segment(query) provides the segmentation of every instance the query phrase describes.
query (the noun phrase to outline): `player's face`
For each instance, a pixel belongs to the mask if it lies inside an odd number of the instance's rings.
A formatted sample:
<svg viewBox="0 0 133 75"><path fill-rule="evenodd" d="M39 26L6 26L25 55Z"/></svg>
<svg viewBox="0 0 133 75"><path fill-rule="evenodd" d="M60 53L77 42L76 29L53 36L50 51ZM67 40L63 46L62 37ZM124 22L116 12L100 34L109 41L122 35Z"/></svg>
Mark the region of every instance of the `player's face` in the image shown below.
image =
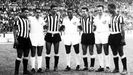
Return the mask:
<svg viewBox="0 0 133 75"><path fill-rule="evenodd" d="M82 10L82 16L86 16L88 13L86 9L82 9L81 12Z"/></svg>
<svg viewBox="0 0 133 75"><path fill-rule="evenodd" d="M108 7L108 11L112 14L116 13L115 12L115 9L113 9L110 7Z"/></svg>
<svg viewBox="0 0 133 75"><path fill-rule="evenodd" d="M70 18L71 16L72 18L73 14L72 10L68 10L68 11L67 13Z"/></svg>
<svg viewBox="0 0 133 75"><path fill-rule="evenodd" d="M51 10L52 15L53 14L56 14L56 7L53 7Z"/></svg>
<svg viewBox="0 0 133 75"><path fill-rule="evenodd" d="M98 7L97 10L99 14L102 14L103 12L103 8L102 7Z"/></svg>
<svg viewBox="0 0 133 75"><path fill-rule="evenodd" d="M29 12L25 11L21 13L21 15L26 16L27 16L27 13Z"/></svg>

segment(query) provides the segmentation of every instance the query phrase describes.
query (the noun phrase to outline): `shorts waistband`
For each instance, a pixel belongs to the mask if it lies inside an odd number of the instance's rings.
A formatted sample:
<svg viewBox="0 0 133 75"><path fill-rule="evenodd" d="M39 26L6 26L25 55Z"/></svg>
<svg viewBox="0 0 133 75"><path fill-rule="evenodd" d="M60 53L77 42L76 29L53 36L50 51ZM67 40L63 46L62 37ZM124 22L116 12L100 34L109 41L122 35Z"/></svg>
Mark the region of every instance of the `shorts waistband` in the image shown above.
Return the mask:
<svg viewBox="0 0 133 75"><path fill-rule="evenodd" d="M59 34L59 32L55 32L49 31L47 33L55 34Z"/></svg>

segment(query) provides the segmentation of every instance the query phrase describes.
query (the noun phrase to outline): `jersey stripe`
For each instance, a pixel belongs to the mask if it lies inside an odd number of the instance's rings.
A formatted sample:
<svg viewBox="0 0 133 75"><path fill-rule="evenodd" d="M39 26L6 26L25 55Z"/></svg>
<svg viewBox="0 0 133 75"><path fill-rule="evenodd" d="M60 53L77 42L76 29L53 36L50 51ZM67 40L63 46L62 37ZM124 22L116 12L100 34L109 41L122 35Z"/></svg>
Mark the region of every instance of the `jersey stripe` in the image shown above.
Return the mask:
<svg viewBox="0 0 133 75"><path fill-rule="evenodd" d="M27 22L30 22L26 19L18 17L17 23L16 23L18 27L18 36L26 38L29 37L29 23Z"/></svg>
<svg viewBox="0 0 133 75"><path fill-rule="evenodd" d="M124 24L124 21L122 16L118 15L117 15L113 17L111 23L111 32L121 32L122 28L121 30L121 24Z"/></svg>
<svg viewBox="0 0 133 75"><path fill-rule="evenodd" d="M53 15L48 15L46 19L48 19L46 21L48 25L49 29L48 27L48 31L53 31L51 32L55 31L58 31L59 25L59 16L58 15L52 16Z"/></svg>
<svg viewBox="0 0 133 75"><path fill-rule="evenodd" d="M95 19L91 16L87 17L86 19L82 17L80 20L81 24L83 28L83 33L92 33L93 31L93 27L92 29L93 25L93 19Z"/></svg>

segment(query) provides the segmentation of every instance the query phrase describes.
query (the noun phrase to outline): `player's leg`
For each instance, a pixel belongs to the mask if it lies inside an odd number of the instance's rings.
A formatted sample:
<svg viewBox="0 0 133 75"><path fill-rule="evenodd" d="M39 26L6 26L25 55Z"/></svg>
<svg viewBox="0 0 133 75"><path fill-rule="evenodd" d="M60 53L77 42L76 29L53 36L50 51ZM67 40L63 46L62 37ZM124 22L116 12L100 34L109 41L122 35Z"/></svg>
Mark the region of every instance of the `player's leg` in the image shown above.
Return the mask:
<svg viewBox="0 0 133 75"><path fill-rule="evenodd" d="M28 68L28 58L30 49L28 48L23 50L24 52L23 65L23 74L26 74L31 75L33 74L29 72L27 68Z"/></svg>
<svg viewBox="0 0 133 75"><path fill-rule="evenodd" d="M88 64L87 51L88 44L89 40L88 42L88 35L87 37L88 34L83 33L81 37L81 43L83 56L84 67L83 70L88 70Z"/></svg>
<svg viewBox="0 0 133 75"><path fill-rule="evenodd" d="M113 62L114 60L115 70L114 68L113 73L115 73L119 72L119 60L118 51L118 47L113 45L110 45L113 55Z"/></svg>
<svg viewBox="0 0 133 75"><path fill-rule="evenodd" d="M54 34L53 40L54 48L55 55L54 58L55 62L54 60L54 70L55 72L58 68L59 56L59 46L61 39L61 38L60 34Z"/></svg>
<svg viewBox="0 0 133 75"><path fill-rule="evenodd" d="M38 68L37 66L38 71L36 72L42 73L42 56L43 46L37 46L37 58Z"/></svg>
<svg viewBox="0 0 133 75"><path fill-rule="evenodd" d="M109 45L107 44L103 44L104 51L105 57L105 72L110 72L110 60L109 49Z"/></svg>
<svg viewBox="0 0 133 75"><path fill-rule="evenodd" d="M37 36L34 34L30 34L30 38L32 46L31 49L31 55L30 59L31 63L31 72L33 73L37 72L35 70L35 65L36 57L35 59L36 54L37 42Z"/></svg>
<svg viewBox="0 0 133 75"><path fill-rule="evenodd" d="M88 70L88 64L87 51L87 45L82 44L83 57L84 67L83 71L84 70Z"/></svg>
<svg viewBox="0 0 133 75"><path fill-rule="evenodd" d="M32 67L31 72L35 73L36 72L35 69L35 59L36 49L37 47L36 46L32 46L31 51L31 69Z"/></svg>
<svg viewBox="0 0 133 75"><path fill-rule="evenodd" d="M70 66L71 56L70 51L71 53L71 45L65 45L66 53L66 61L67 59L66 63L67 61L67 66L65 70L69 71L70 70L71 70Z"/></svg>
<svg viewBox="0 0 133 75"><path fill-rule="evenodd" d="M104 37L102 33L95 33L95 41L97 53L98 60L99 62L99 68L95 71L97 72L98 71L99 72L104 71L104 66L103 62L104 64L103 59L102 49L102 45L103 39Z"/></svg>
<svg viewBox="0 0 133 75"><path fill-rule="evenodd" d="M89 44L89 48L90 60L90 66L89 71L94 71L95 69L94 70L95 59L94 50L95 38L94 33L92 33L90 34L88 40L89 38L88 42Z"/></svg>
<svg viewBox="0 0 133 75"><path fill-rule="evenodd" d="M17 57L15 61L15 73L13 74L18 75L19 74L19 70L20 64L22 59L23 51L22 49L17 49Z"/></svg>
<svg viewBox="0 0 133 75"><path fill-rule="evenodd" d="M50 64L49 66L50 62L50 56L52 43L51 42L47 42L46 40L46 55L45 59L46 63L46 71L48 71L50 67Z"/></svg>
<svg viewBox="0 0 133 75"><path fill-rule="evenodd" d="M90 71L94 71L95 60L94 49L93 50L94 46L95 45L89 45L89 49L90 59Z"/></svg>
<svg viewBox="0 0 133 75"><path fill-rule="evenodd" d="M55 54L54 59L54 70L55 72L58 68L59 55L59 44L61 43L58 42L56 43L54 43L54 50Z"/></svg>
<svg viewBox="0 0 133 75"><path fill-rule="evenodd" d="M77 70L81 69L80 68L80 55L79 48L79 44L74 44L76 45L73 45L76 55L76 66L77 64L76 69Z"/></svg>
<svg viewBox="0 0 133 75"><path fill-rule="evenodd" d="M104 66L103 62L104 64L103 59L102 48L102 44L96 44L97 51L99 63L100 67L97 69L97 73L98 72L104 71Z"/></svg>
<svg viewBox="0 0 133 75"><path fill-rule="evenodd" d="M123 72L121 73L126 74L127 72L127 59L123 51L123 46L120 46L118 50L119 54L120 55L123 67Z"/></svg>

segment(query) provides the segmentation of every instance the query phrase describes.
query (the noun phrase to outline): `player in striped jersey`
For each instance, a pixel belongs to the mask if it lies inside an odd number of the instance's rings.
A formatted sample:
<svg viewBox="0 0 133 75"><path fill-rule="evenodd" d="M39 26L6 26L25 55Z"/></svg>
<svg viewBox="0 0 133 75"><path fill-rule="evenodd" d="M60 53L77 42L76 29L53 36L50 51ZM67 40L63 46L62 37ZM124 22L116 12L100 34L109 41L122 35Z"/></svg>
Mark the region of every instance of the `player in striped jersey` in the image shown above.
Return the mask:
<svg viewBox="0 0 133 75"><path fill-rule="evenodd" d="M100 66L97 71L99 72L106 71L104 72L109 72L110 70L109 66L110 68L110 61L109 57L110 59L108 45L109 30L110 17L109 14L105 13L104 10L104 6L102 5L98 5L97 7L98 13L94 18L94 25L96 26L95 35L95 42L97 50L98 58L99 62L99 66ZM105 58L104 55L102 54L102 50L103 52L104 50ZM102 49L103 46L103 50ZM105 59L105 63L104 62ZM105 66L103 65L105 64ZM105 67L105 69L103 68Z"/></svg>
<svg viewBox="0 0 133 75"><path fill-rule="evenodd" d="M119 14L117 14L115 10L116 10L116 8L115 4L109 4L108 7L108 9L112 16L110 27L111 35L110 33L109 40L109 45L110 45L114 56L114 60L115 68L113 71L115 73L119 72L119 60L118 53L120 55L123 67L123 71L122 74L126 74L127 72L127 60L125 55L123 51L123 47L125 44L125 38L124 25L124 21L123 17Z"/></svg>
<svg viewBox="0 0 133 75"><path fill-rule="evenodd" d="M31 43L29 37L29 22L25 13L25 11L28 9L24 8L23 7L22 12L18 17L15 23L14 28L14 40L15 38L14 43L14 48L18 49L17 50L17 58L15 62L15 73L13 74L18 75L19 75L19 67L21 62L22 56L23 58L23 74L26 74L31 75L31 73L27 70L28 62L28 57L29 51L31 47Z"/></svg>
<svg viewBox="0 0 133 75"><path fill-rule="evenodd" d="M83 70L88 70L88 65L87 52L87 47L89 47L89 52L91 57L91 61L90 68L89 70L92 71L94 70L93 66L94 68L95 59L93 49L95 43L95 39L93 31L94 29L93 21L94 19L92 15L91 17L88 13L88 8L87 7L83 7L81 11L82 11L82 15L80 19L80 21L83 31L81 38L82 49L83 51L83 56L84 66L85 66Z"/></svg>
<svg viewBox="0 0 133 75"><path fill-rule="evenodd" d="M44 27L45 31L47 28L47 32L45 36L46 46L46 70L47 72L49 70L50 56L52 43L54 46L54 50L55 54L54 59L55 57L54 66L54 70L55 72L58 68L59 53L59 44L61 40L61 39L58 29L59 31L59 27L60 25L59 24L60 20L60 16L61 15L57 14L56 9L57 6L53 5L51 5L51 9L49 13L45 18L46 23L47 23Z"/></svg>
<svg viewBox="0 0 133 75"><path fill-rule="evenodd" d="M76 66L77 64L76 69L77 70L81 69L80 68L80 63L79 59L81 59L79 57L80 53L79 49L80 37L81 37L80 34L81 29L80 24L80 19L73 15L73 9L71 8L70 7L67 11L67 16L63 18L62 28L63 32L62 35L62 39L65 45L66 52L67 66L65 70L71 70L71 64L70 66L71 56L71 46L73 46L76 54Z"/></svg>

